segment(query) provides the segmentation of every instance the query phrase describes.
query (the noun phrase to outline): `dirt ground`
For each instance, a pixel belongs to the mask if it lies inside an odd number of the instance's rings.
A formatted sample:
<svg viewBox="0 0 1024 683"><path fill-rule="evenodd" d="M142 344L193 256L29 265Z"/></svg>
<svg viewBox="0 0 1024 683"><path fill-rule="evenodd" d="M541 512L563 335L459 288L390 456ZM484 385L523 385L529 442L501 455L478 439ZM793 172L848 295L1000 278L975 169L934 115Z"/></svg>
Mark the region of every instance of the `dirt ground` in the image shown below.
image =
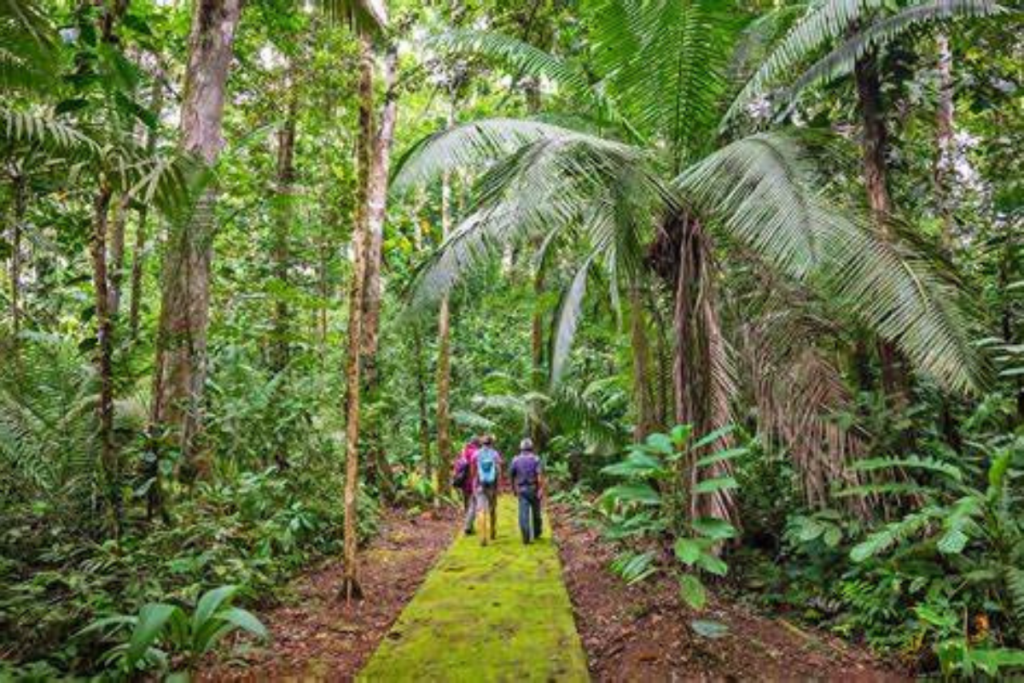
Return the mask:
<svg viewBox="0 0 1024 683"><path fill-rule="evenodd" d="M784 620L758 616L745 607L713 598L705 612L698 614L681 605L676 584L670 577L652 578L630 588L607 570L615 551L600 539L597 531L572 520L567 510L558 508L553 515L566 582L574 609L577 627L587 653L591 677L597 681L750 680L798 680L897 681L909 678L897 671L887 669L866 652L850 646L829 635L808 631ZM726 635L712 639L697 635L689 624L695 619L715 621L729 626Z"/></svg>
<svg viewBox="0 0 1024 683"><path fill-rule="evenodd" d="M342 575L341 563L336 557L297 581L292 587L295 595L279 607L259 615L271 632L272 640L268 648L236 649L233 660L220 662L200 677L206 681L351 680L369 658L420 585L437 558L449 545L458 526L453 509L443 509L411 517L400 511L386 513L379 536L360 555L360 576L366 599L347 605L336 596Z"/></svg>

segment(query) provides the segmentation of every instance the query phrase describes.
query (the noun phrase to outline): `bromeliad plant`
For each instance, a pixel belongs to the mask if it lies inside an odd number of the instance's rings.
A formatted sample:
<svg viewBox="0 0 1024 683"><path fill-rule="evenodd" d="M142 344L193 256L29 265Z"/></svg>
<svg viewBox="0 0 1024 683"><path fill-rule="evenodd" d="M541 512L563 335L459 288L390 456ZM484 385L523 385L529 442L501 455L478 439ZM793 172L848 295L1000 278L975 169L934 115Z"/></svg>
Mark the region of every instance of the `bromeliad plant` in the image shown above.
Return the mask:
<svg viewBox="0 0 1024 683"><path fill-rule="evenodd" d="M226 585L206 592L200 599L191 615L179 606L163 603L149 603L143 606L137 615L117 615L99 619L78 633L80 637L99 632L107 638L120 638L125 639L109 650L102 660L106 667L114 668L128 676L155 669L163 673L173 669L176 663L175 655L184 661L184 671L178 671L177 675L194 670L201 658L210 651L227 635L240 629L266 641L268 633L262 622L250 612L230 604L240 591L240 586Z"/></svg>
<svg viewBox="0 0 1024 683"><path fill-rule="evenodd" d="M714 494L719 491L736 489L738 482L731 476L702 478L692 487L684 486L682 475L685 463L689 462L698 470L732 460L746 453L747 448L708 449L731 434L732 427L724 427L691 442L693 426L680 424L667 433L652 433L643 443L632 446L624 460L603 468L602 473L621 482L607 489L603 494L601 508L605 516L606 535L619 540L650 538L668 532L675 538L673 550L676 558L687 570L679 576L680 596L693 609L703 609L707 602L707 592L700 575L724 576L729 568L718 552L722 543L737 537L738 531L728 520L709 516L696 517L686 514L687 508L700 509L690 498ZM615 559L612 569L630 584L639 581L654 573L654 553L628 551Z"/></svg>

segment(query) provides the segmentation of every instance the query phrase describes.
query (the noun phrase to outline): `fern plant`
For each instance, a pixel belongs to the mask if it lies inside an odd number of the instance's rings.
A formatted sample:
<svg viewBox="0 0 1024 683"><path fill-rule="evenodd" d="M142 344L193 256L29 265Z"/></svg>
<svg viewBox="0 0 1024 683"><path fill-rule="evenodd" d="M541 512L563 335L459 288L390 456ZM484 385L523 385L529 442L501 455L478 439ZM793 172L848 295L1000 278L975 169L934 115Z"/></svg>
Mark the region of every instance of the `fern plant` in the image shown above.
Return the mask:
<svg viewBox="0 0 1024 683"><path fill-rule="evenodd" d="M922 502L916 509L872 531L850 551L850 558L857 564L889 563L907 573L927 562L935 564L942 584L931 595L959 593L960 604L987 625L985 636L990 645L1011 644L1024 645L1024 521L1020 515L1023 443L1018 442L984 459L985 467L974 472L969 460L960 465L929 458L879 458L861 462L862 469L900 468L916 481L912 492ZM963 667L971 667L972 650L954 647L955 637L935 645L941 657L958 657ZM907 487L890 488L884 483L869 487L859 487L858 494L904 495ZM957 624L963 619L948 605L943 612ZM915 583L928 582L927 573L916 573ZM960 633L957 638L967 638L978 633Z"/></svg>

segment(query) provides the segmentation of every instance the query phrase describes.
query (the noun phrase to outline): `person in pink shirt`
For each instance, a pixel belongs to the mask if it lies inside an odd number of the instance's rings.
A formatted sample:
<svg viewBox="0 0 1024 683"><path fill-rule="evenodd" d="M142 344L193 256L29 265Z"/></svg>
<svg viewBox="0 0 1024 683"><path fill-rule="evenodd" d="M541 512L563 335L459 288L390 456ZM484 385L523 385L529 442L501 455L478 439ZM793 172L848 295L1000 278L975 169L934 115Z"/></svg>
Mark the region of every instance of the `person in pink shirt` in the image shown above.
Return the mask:
<svg viewBox="0 0 1024 683"><path fill-rule="evenodd" d="M459 489L463 499L465 518L464 530L467 535L474 534L474 520L476 513L476 498L474 494L476 478L476 454L482 444L479 436L474 436L464 447L460 455L456 458L453 468L452 478L453 486Z"/></svg>

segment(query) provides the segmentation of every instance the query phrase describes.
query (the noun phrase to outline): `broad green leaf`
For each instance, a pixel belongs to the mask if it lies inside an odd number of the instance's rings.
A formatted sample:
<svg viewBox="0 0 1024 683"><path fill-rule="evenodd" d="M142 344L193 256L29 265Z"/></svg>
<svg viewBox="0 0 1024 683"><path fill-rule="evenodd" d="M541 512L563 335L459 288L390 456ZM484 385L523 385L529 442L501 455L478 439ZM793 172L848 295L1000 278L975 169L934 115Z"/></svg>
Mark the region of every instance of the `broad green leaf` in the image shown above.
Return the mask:
<svg viewBox="0 0 1024 683"><path fill-rule="evenodd" d="M711 639L716 639L722 637L728 633L728 626L719 622L707 620L692 620L690 625L694 632L703 637Z"/></svg>
<svg viewBox="0 0 1024 683"><path fill-rule="evenodd" d="M674 551L676 556L680 561L689 566L694 564L704 552L703 546L697 540L686 538L679 538L674 545Z"/></svg>
<svg viewBox="0 0 1024 683"><path fill-rule="evenodd" d="M720 462L734 459L749 452L748 448L733 448L717 451L697 460L696 467L703 467Z"/></svg>
<svg viewBox="0 0 1024 683"><path fill-rule="evenodd" d="M691 449L696 450L709 445L730 434L734 431L735 427L734 425L726 425L710 432L692 444Z"/></svg>
<svg viewBox="0 0 1024 683"><path fill-rule="evenodd" d="M693 529L705 537L715 540L723 540L737 537L737 529L730 523L726 520L710 517L701 517L692 522Z"/></svg>
<svg viewBox="0 0 1024 683"><path fill-rule="evenodd" d="M728 572L728 565L720 558L710 553L704 552L697 559L697 566L710 573L719 576L725 576Z"/></svg>
<svg viewBox="0 0 1024 683"><path fill-rule="evenodd" d="M666 455L671 455L676 451L672 440L668 435L660 433L654 433L649 435L645 441L646 446L659 453Z"/></svg>
<svg viewBox="0 0 1024 683"><path fill-rule="evenodd" d="M731 476L720 477L703 480L697 483L694 489L694 494L709 494L723 490L734 489L739 486L735 478Z"/></svg>
<svg viewBox="0 0 1024 683"><path fill-rule="evenodd" d="M644 505L658 505L662 502L659 494L649 485L641 483L630 483L626 484L621 484L610 488L605 491L604 496L613 500L624 503L636 503Z"/></svg>
<svg viewBox="0 0 1024 683"><path fill-rule="evenodd" d="M702 610L706 607L707 601L707 592L702 582L695 576L691 574L684 574L679 578L680 596L688 606L696 610Z"/></svg>
<svg viewBox="0 0 1024 683"><path fill-rule="evenodd" d="M139 613L138 622L129 641L126 656L127 660L132 666L143 658L149 648L154 645L168 621L180 609L173 605L161 603L148 603L142 607Z"/></svg>

